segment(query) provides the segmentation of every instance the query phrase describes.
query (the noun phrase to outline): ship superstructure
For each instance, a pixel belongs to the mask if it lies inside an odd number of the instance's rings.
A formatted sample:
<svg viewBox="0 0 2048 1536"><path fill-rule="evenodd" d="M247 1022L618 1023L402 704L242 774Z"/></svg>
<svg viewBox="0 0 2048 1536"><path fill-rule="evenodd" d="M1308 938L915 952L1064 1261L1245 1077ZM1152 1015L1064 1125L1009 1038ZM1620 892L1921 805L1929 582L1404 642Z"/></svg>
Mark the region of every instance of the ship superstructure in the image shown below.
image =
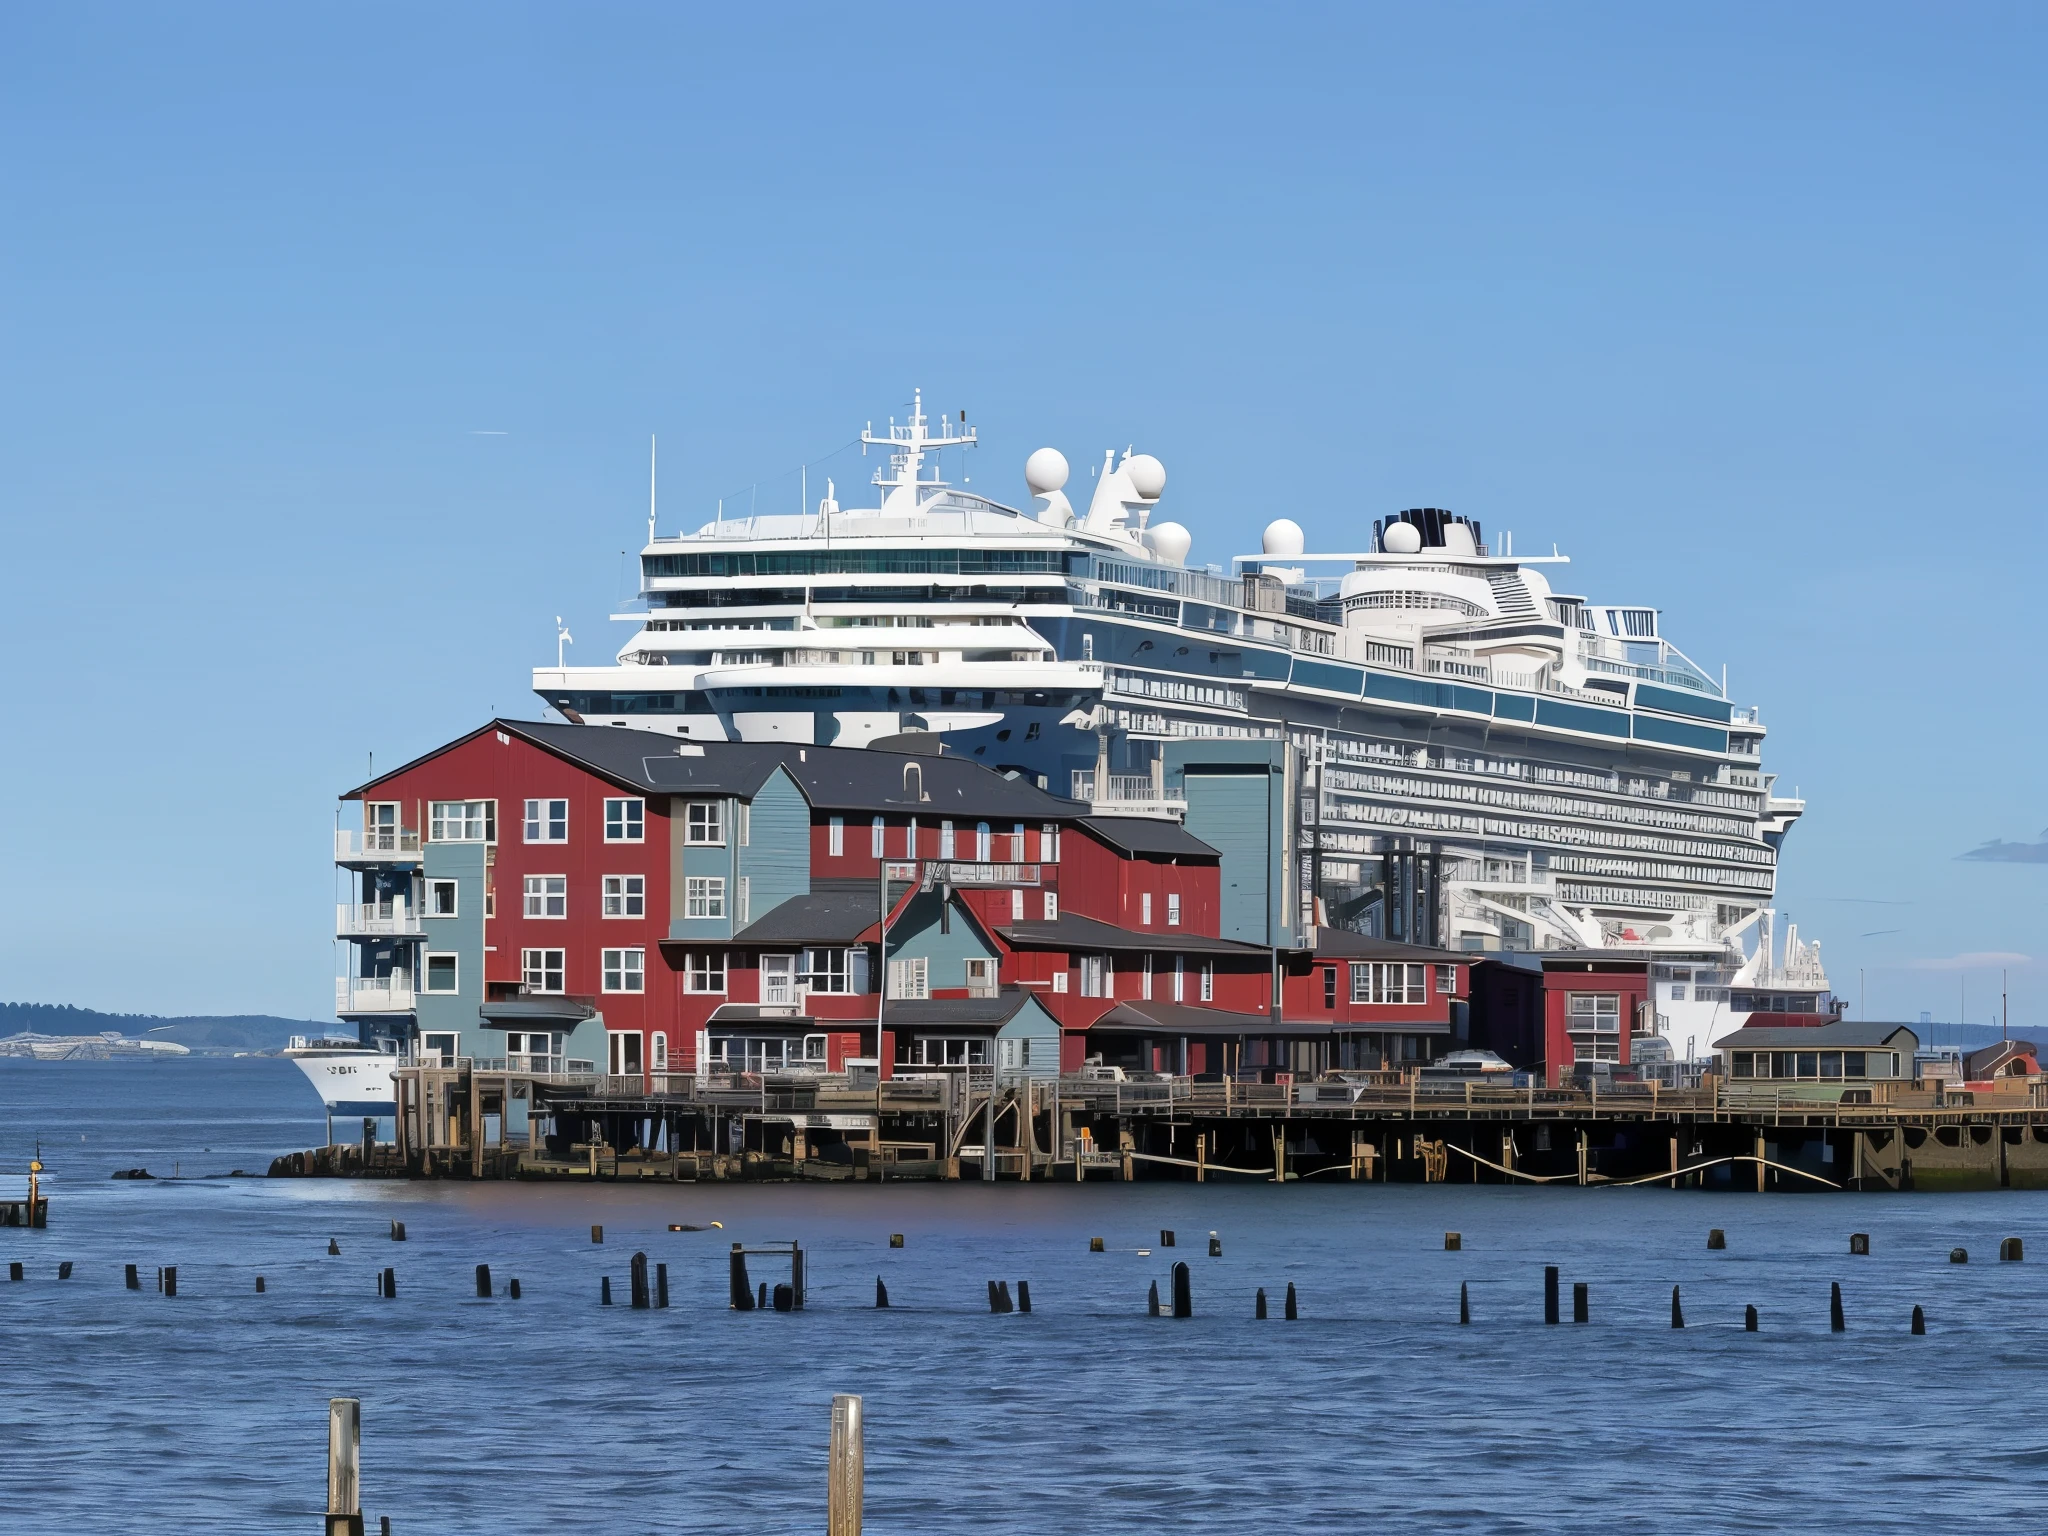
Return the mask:
<svg viewBox="0 0 2048 1536"><path fill-rule="evenodd" d="M1185 527L1155 518L1167 481L1158 459L1128 450L1102 456L1084 509L1068 498L1069 464L1055 449L1039 449L1024 468L1032 503L1017 509L941 481L928 459L976 443L964 419L928 422L919 396L906 421L861 439L887 453L875 507L842 508L831 485L813 513L718 519L684 535L650 535L641 555L641 611L615 616L636 626L611 666L536 668L535 691L566 718L693 737L867 745L935 732L946 749L1122 813L1174 814L1162 761L1176 739L1243 737L1285 743L1293 759L1290 891L1302 921L1475 950L1641 945L1715 957L1732 972L1773 893L1779 845L1804 803L1778 795L1761 765L1764 725L1664 636L1653 606L1597 603L1554 584L1567 559L1490 547L1478 520L1427 507L1379 519L1359 548L1311 554L1301 527L1284 516L1266 525L1259 552L1198 569Z"/></svg>

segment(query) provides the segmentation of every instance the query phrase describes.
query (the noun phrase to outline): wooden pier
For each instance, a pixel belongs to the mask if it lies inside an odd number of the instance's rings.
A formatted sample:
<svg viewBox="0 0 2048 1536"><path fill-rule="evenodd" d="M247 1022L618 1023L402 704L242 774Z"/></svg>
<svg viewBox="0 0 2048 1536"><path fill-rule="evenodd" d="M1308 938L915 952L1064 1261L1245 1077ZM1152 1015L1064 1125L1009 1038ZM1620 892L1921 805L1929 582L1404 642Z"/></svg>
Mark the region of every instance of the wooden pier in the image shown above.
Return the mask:
<svg viewBox="0 0 2048 1536"><path fill-rule="evenodd" d="M1249 1083L1181 1078L1111 1082L1083 1076L998 1081L983 1067L858 1083L842 1077L536 1075L459 1059L400 1069L397 1145L328 1148L280 1157L272 1174L678 1181L737 1179L1135 1179L1640 1184L1755 1190L2048 1188L2048 1108L2037 1090L1978 1095L1895 1089L1876 1103L1837 1102L1710 1081L1680 1092L1649 1084L1589 1093L1383 1077L1367 1082Z"/></svg>

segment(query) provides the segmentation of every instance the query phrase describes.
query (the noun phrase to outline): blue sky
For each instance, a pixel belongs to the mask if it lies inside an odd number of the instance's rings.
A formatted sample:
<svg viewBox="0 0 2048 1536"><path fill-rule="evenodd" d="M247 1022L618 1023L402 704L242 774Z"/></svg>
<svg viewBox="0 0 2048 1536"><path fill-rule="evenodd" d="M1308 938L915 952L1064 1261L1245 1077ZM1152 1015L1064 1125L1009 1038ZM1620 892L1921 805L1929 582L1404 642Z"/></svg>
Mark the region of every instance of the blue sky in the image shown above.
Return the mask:
<svg viewBox="0 0 2048 1536"><path fill-rule="evenodd" d="M488 716L537 712L526 680L564 614L586 662L617 648L622 556L644 533L646 436L661 433L664 528L698 520L723 496L794 510L797 474L924 390L981 426L976 487L1020 498L1022 458L1049 441L1079 464L1113 444L1157 453L1200 562L1245 552L1269 517L1293 515L1327 548L1389 509L1442 504L1576 557L1569 582L1597 600L1655 603L1677 642L1765 712L1768 766L1812 803L1788 847L1780 905L1823 944L1838 990L1874 1015L1988 1018L2003 966L2019 1025L2048 1005L2047 863L1958 861L1987 838L2034 842L2048 823L2040 661L2047 15L2031 6L849 8L16 6L0 19L0 568L12 669L0 764L0 997L130 1010L321 1013L331 997L334 794ZM857 485L862 461L842 453L821 471Z"/></svg>

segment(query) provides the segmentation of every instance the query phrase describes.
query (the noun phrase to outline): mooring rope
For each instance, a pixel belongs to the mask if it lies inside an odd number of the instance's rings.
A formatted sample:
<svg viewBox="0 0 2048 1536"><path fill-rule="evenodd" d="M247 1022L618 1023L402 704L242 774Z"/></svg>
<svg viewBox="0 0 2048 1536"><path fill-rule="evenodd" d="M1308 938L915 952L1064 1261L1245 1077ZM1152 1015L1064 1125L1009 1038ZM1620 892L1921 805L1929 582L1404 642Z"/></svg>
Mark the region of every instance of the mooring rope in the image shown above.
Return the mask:
<svg viewBox="0 0 2048 1536"><path fill-rule="evenodd" d="M1801 1169L1751 1155L1736 1155L1714 1159L1673 1170L1628 1180L1615 1180L1599 1176L1589 1177L1589 1188L1594 1181L1601 1186L1618 1188L1666 1181L1723 1164L1736 1163L1755 1163L1839 1190L1842 1186ZM1484 1158L1462 1147L1450 1144L1449 1149L1512 1177L1531 1182L1576 1181L1577 1173L1546 1176L1529 1175Z"/></svg>

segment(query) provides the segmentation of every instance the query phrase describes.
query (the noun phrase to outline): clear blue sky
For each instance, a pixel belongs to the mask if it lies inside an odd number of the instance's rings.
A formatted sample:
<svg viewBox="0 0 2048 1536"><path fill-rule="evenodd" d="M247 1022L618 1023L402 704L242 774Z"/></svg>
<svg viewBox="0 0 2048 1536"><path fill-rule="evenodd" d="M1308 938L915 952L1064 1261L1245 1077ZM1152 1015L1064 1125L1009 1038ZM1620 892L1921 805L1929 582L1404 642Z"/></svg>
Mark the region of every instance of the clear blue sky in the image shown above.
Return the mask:
<svg viewBox="0 0 2048 1536"><path fill-rule="evenodd" d="M2001 963L2012 971L2015 1023L2048 1025L2047 864L1958 862L1986 838L2033 842L2048 823L2041 654L2048 13L2028 5L1115 7L99 6L11 7L0 21L0 562L11 670L0 760L0 997L135 1010L322 1014L331 1000L334 794L488 716L538 712L526 680L565 614L585 662L617 649L621 556L644 532L646 436L662 434L664 527L698 520L722 494L795 509L796 472L924 390L982 427L976 486L1020 498L1023 456L1050 441L1076 460L1130 442L1163 458L1198 560L1224 561L1284 512L1327 548L1390 508L1443 504L1576 556L1571 583L1598 600L1655 603L1677 642L1765 712L1768 764L1812 803L1789 845L1780 895L1854 1003L1862 969L1870 1014L1988 1017Z"/></svg>

